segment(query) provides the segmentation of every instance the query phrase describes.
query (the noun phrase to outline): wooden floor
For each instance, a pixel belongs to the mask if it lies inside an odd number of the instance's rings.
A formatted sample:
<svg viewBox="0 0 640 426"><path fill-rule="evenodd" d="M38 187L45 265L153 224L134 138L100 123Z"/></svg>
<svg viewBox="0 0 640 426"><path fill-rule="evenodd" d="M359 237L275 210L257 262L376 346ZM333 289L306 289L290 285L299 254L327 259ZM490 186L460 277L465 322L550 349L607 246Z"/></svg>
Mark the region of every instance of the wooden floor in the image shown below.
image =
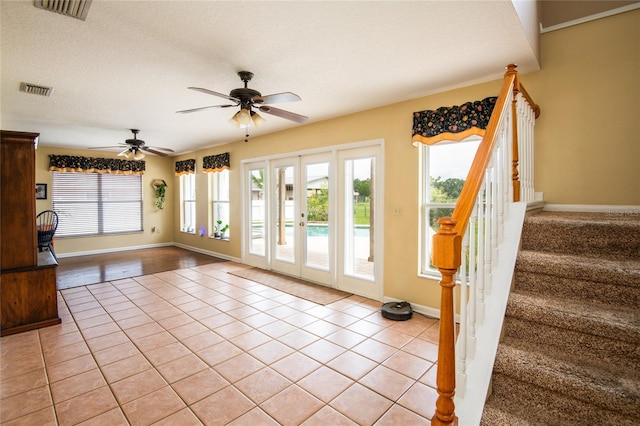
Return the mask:
<svg viewBox="0 0 640 426"><path fill-rule="evenodd" d="M165 247L134 250L111 253L62 258L58 258L57 279L57 288L62 289L144 275L226 261L222 259L176 247Z"/></svg>

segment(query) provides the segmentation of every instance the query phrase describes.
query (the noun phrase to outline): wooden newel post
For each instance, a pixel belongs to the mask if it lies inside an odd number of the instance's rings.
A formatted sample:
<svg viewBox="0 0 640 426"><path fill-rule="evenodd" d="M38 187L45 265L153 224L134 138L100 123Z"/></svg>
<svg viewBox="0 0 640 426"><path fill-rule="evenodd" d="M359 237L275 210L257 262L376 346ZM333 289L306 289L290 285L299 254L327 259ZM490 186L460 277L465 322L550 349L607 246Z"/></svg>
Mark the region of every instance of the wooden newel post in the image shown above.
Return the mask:
<svg viewBox="0 0 640 426"><path fill-rule="evenodd" d="M508 64L506 74L505 72L505 77L513 74L515 77L513 92L513 99L511 107L512 121L512 174L513 196L513 201L516 202L520 200L519 161L518 136L517 109L517 100L516 96L519 91L519 76L516 69L518 65L512 64Z"/></svg>
<svg viewBox="0 0 640 426"><path fill-rule="evenodd" d="M438 220L440 227L437 234L433 236L433 263L442 274L441 287L440 328L438 352L437 385L438 397L436 401L436 412L431 421L431 425L458 425L458 419L455 415L455 407L453 399L455 392L455 331L453 293L455 286L454 276L461 263L461 238L455 230L456 221L448 216Z"/></svg>

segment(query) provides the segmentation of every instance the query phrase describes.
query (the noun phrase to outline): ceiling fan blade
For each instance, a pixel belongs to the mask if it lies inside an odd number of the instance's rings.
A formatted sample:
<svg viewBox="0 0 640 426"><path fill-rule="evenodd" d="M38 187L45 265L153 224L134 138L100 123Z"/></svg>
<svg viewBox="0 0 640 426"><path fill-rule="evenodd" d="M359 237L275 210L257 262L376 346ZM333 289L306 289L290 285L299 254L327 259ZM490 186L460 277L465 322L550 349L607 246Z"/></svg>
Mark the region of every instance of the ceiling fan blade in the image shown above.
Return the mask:
<svg viewBox="0 0 640 426"><path fill-rule="evenodd" d="M113 149L117 148L119 149L123 147L124 146L128 146L124 144L118 144L120 145L112 146L94 147L89 147L86 149Z"/></svg>
<svg viewBox="0 0 640 426"><path fill-rule="evenodd" d="M299 101L302 99L297 95L290 92L284 92L280 93L262 96L255 97L251 100L256 103L263 103L267 104Z"/></svg>
<svg viewBox="0 0 640 426"><path fill-rule="evenodd" d="M221 108L234 107L238 105L213 105L215 106L211 106L196 108L184 110L176 111L176 113L190 113L204 110L209 109L217 108Z"/></svg>
<svg viewBox="0 0 640 426"><path fill-rule="evenodd" d="M151 148L151 149L163 151L168 152L176 152L172 149L167 148L152 146L148 147L145 148Z"/></svg>
<svg viewBox="0 0 640 426"><path fill-rule="evenodd" d="M197 87L188 87L188 89L193 90L212 95L220 97L236 102L240 103L240 99L238 99L229 95L224 94L213 91L208 89Z"/></svg>
<svg viewBox="0 0 640 426"><path fill-rule="evenodd" d="M141 150L155 154L159 156L163 156L164 157L168 156L168 154L151 148L142 146L140 149Z"/></svg>
<svg viewBox="0 0 640 426"><path fill-rule="evenodd" d="M260 106L259 110L265 113L269 114L283 118L303 124L308 121L308 117L291 112L276 108L268 106Z"/></svg>

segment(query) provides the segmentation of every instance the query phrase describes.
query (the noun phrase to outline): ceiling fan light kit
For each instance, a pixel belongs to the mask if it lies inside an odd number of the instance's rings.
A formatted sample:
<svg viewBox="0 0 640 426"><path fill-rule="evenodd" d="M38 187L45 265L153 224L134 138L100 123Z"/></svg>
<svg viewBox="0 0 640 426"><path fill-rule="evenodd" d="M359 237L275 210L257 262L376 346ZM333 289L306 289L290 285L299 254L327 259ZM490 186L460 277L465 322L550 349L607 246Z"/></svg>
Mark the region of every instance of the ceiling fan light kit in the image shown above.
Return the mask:
<svg viewBox="0 0 640 426"><path fill-rule="evenodd" d="M249 112L243 108L235 114L229 121L237 127L245 129L249 127L252 123L256 127L258 127L266 121L266 120L254 111Z"/></svg>
<svg viewBox="0 0 640 426"><path fill-rule="evenodd" d="M128 160L130 160L133 156L133 155L130 150L130 148L127 148L118 154L118 156L120 156L124 157Z"/></svg>
<svg viewBox="0 0 640 426"><path fill-rule="evenodd" d="M290 92L286 92L263 96L258 91L248 88L248 82L253 78L254 74L248 71L241 71L237 74L244 83L244 87L231 90L231 92L227 95L203 88L197 87L189 87L188 89L224 98L235 103L233 104L215 105L178 111L176 113L190 113L215 108L240 107L240 110L233 115L229 121L234 125L239 128L247 129L252 123L256 128L267 121L252 108L258 109L262 112L290 120L301 124L308 121L308 117L262 104L266 104L284 102L290 102L302 100L299 96ZM247 143L249 136L247 132L245 140Z"/></svg>

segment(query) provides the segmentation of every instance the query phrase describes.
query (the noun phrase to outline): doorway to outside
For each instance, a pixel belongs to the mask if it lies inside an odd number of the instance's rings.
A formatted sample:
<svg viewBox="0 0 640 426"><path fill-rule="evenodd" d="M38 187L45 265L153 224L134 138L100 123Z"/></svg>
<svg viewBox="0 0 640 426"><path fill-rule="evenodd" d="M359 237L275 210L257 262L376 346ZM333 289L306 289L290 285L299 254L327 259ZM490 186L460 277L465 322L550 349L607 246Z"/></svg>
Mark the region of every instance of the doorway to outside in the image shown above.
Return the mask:
<svg viewBox="0 0 640 426"><path fill-rule="evenodd" d="M242 253L243 263L296 277L377 300L382 300L383 289L382 282L383 191L384 175L382 141L330 148L322 152L300 153L254 161L250 160L243 163L243 175L244 237Z"/></svg>

